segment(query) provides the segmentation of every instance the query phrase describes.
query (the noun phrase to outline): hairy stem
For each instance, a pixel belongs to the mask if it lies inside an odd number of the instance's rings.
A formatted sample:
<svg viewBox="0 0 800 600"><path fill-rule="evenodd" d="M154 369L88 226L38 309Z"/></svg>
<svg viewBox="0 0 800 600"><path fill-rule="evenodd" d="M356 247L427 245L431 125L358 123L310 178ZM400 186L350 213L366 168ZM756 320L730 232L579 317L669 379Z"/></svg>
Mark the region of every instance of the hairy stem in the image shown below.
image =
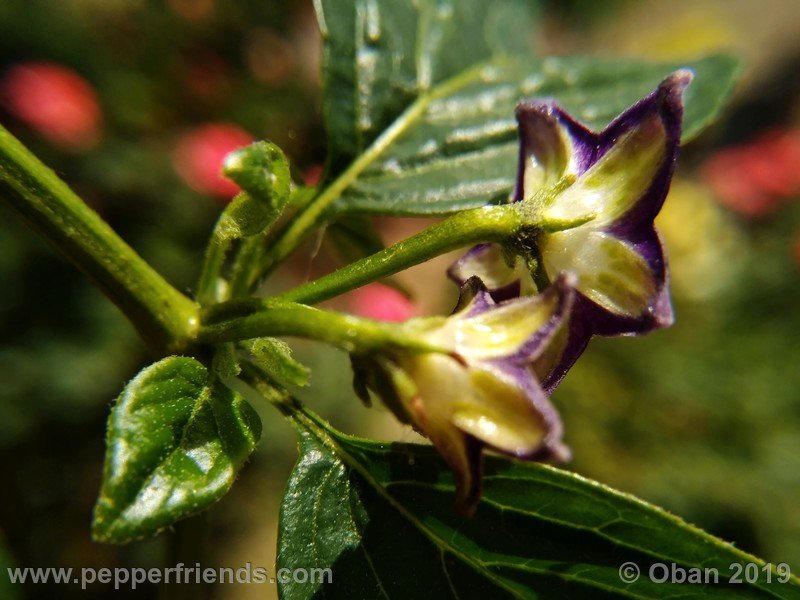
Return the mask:
<svg viewBox="0 0 800 600"><path fill-rule="evenodd" d="M123 312L153 351L159 353L180 351L190 344L198 324L198 309L196 304L169 284L129 246L51 170L44 165L6 130L0 127L0 200L14 210L38 233L85 273Z"/></svg>
<svg viewBox="0 0 800 600"><path fill-rule="evenodd" d="M519 212L514 205L484 207L461 212L373 255L364 258L318 279L292 289L276 297L280 300L314 304L374 281L384 278L439 255L471 244L504 240L517 232L521 224Z"/></svg>
<svg viewBox="0 0 800 600"><path fill-rule="evenodd" d="M407 328L401 325L357 317L333 311L317 309L302 304L264 299L247 299L227 302L208 308L203 315L203 324L198 333L198 341L215 344L271 336L294 336L322 341L351 352L366 352L383 349L388 346L403 347L419 352L444 351L425 342Z"/></svg>
<svg viewBox="0 0 800 600"><path fill-rule="evenodd" d="M218 223L207 246L200 277L198 282L196 298L198 303L201 305L211 304L220 300L218 291L221 272L225 262L226 255L231 246L230 240L223 239L218 233L219 222Z"/></svg>

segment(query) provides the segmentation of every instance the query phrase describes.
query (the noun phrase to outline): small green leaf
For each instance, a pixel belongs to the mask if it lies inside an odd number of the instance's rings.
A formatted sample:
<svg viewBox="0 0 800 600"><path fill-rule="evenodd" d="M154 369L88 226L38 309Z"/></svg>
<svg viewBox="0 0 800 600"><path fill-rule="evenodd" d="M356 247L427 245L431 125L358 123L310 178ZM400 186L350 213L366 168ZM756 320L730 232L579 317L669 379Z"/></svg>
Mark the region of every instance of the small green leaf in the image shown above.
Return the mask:
<svg viewBox="0 0 800 600"><path fill-rule="evenodd" d="M244 343L252 355L255 363L264 370L278 383L283 386L303 386L308 385L310 372L307 367L292 357L291 350L288 345L280 339L264 337Z"/></svg>
<svg viewBox="0 0 800 600"><path fill-rule="evenodd" d="M800 598L800 582L779 583L774 571L768 584L763 562L651 505L571 473L543 465L522 463L490 457L486 459L483 497L473 519L460 518L453 508L454 487L452 475L431 447L360 440L332 431L308 413L293 411L301 442L301 455L290 479L281 509L278 568L331 569L331 584L283 582L279 591L285 600L325 597L331 600L355 598L554 598L586 599L605 598ZM646 576L653 563L675 564L682 569L717 569L719 584L656 583ZM728 584L733 564L756 563L762 576L754 583ZM621 581L620 569L627 562L636 563L642 574L631 584Z"/></svg>
<svg viewBox="0 0 800 600"><path fill-rule="evenodd" d="M253 450L260 435L261 425L257 414L241 396L218 382L201 363L192 358L172 356L143 369L124 389L110 415L107 434L107 447L103 483L95 510L92 533L98 541L120 543L155 533L174 522L206 508L223 496L231 486L241 466Z"/></svg>
<svg viewBox="0 0 800 600"><path fill-rule="evenodd" d="M232 152L226 156L223 166L223 174L232 180L255 199L265 204L278 206L285 205L290 196L291 180L288 162L280 147L268 141L259 141L248 146Z"/></svg>
<svg viewBox="0 0 800 600"><path fill-rule="evenodd" d="M281 213L273 207L266 205L256 200L247 193L239 193L226 208L221 216L216 232L218 237L217 243L226 242L256 235L263 232L273 224Z"/></svg>
<svg viewBox="0 0 800 600"><path fill-rule="evenodd" d="M282 151L273 143L261 141L228 154L223 165L223 174L243 189L224 211L217 229L220 240L231 240L260 234L272 225L282 212L289 201L291 193L291 178L288 162Z"/></svg>

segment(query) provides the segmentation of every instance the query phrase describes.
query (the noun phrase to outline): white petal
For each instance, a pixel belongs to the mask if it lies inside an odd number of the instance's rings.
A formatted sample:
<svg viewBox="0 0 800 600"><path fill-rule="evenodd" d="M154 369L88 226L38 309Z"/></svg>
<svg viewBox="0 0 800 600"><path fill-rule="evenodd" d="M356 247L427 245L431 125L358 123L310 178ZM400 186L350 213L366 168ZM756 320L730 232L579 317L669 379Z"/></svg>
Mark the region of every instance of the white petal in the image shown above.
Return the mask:
<svg viewBox="0 0 800 600"><path fill-rule="evenodd" d="M536 296L526 296L494 307L484 312L468 316L469 308L448 319L444 326L429 335L429 341L434 345L453 349L456 353L470 360L486 360L500 358L515 354L531 337L551 319L559 307L560 298L556 293Z"/></svg>
<svg viewBox="0 0 800 600"><path fill-rule="evenodd" d="M660 115L656 113L648 117L637 126L620 137L611 149L572 185L555 198L554 202L543 211L543 221L567 222L592 219L595 226L613 221L629 211L648 189L666 157L667 143L666 131Z"/></svg>
<svg viewBox="0 0 800 600"><path fill-rule="evenodd" d="M530 400L516 381L504 379L499 373L490 369L473 368L471 380L475 389L475 394L470 402L455 404L451 420L455 426L499 450L520 456L534 453L541 447L547 431L543 418L534 409Z"/></svg>
<svg viewBox="0 0 800 600"><path fill-rule="evenodd" d="M549 235L543 236L541 246L542 258L549 277L553 278L563 271L573 272L578 278L576 288L584 295L604 308L616 314L637 317L648 311L656 295L657 285L649 265L632 247L608 233L593 230L585 226Z"/></svg>

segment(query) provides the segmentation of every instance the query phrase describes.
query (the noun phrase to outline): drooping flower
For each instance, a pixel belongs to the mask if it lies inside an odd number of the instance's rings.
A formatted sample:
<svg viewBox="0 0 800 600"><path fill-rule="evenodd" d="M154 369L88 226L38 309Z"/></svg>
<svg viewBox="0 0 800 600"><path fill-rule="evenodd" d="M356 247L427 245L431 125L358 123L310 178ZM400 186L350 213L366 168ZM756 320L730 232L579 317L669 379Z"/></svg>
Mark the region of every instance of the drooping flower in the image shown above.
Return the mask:
<svg viewBox="0 0 800 600"><path fill-rule="evenodd" d="M475 247L450 268L449 275L459 283L478 273L496 297L505 298L537 289L563 271L575 274L577 295L568 347L561 363L542 383L552 390L583 350L592 334L609 335L640 334L673 323L665 254L653 222L667 194L678 153L683 110L682 93L693 77L689 71L678 71L664 79L657 89L622 113L599 133L589 130L551 101L525 101L517 107L520 143L518 179L512 201L522 203L526 219L533 225L525 238L504 248L490 243Z"/></svg>
<svg viewBox="0 0 800 600"><path fill-rule="evenodd" d="M428 346L442 349L438 352L417 352L402 349L388 350L378 355L353 356L356 390L365 401L369 401L368 389L377 394L402 422L408 423L432 441L454 472L457 486L457 506L468 515L474 510L481 493L481 452L484 447L522 459L567 459L570 453L561 441L562 429L560 418L539 383L539 377L560 360L574 295L571 276L562 276L542 294L496 303L477 277L464 283L456 312L449 317L415 318L403 325Z"/></svg>

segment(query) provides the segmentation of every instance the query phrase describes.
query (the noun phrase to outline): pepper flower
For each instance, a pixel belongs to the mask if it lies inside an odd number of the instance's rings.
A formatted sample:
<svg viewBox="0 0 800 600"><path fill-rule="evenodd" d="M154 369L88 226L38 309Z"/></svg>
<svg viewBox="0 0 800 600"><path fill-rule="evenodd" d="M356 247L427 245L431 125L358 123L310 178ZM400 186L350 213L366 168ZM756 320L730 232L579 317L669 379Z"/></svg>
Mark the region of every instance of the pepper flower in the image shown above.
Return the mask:
<svg viewBox="0 0 800 600"><path fill-rule="evenodd" d="M516 114L519 125L520 151L517 185L511 201L519 203L525 220L532 224L531 231L505 248L492 243L476 246L450 268L449 276L460 284L474 274L480 276L497 299L533 292L563 271L576 275L577 299L571 322L570 341L560 364L543 382L548 391L555 387L586 346L592 334L609 335L640 334L673 324L673 316L668 288L669 278L664 250L653 222L667 195L679 148L683 109L682 93L693 77L690 71L680 70L665 78L656 90L626 110L599 133L583 126L552 101L527 101L518 105Z"/></svg>
<svg viewBox="0 0 800 600"><path fill-rule="evenodd" d="M416 352L406 349L389 349L378 355L353 356L356 392L369 404L369 389L380 397L398 418L429 438L454 471L457 490L457 507L466 514L473 513L481 492L481 454L484 447L521 459L567 460L570 452L561 442L563 424L537 379L560 360L574 295L571 276L565 275L541 294L496 303L477 277L465 282L456 312L449 317L414 318L403 325L428 347L441 349L435 352Z"/></svg>

